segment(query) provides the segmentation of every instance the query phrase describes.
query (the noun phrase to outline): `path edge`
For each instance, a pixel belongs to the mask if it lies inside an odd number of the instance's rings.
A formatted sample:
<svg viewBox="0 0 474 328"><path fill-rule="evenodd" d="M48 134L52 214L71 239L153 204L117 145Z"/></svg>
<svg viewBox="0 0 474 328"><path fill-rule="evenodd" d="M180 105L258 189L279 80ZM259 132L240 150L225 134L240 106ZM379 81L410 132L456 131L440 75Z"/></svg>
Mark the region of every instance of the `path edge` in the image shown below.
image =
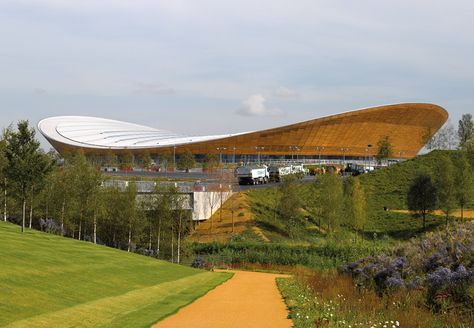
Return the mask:
<svg viewBox="0 0 474 328"><path fill-rule="evenodd" d="M233 278L234 274L235 273L229 272L215 272L211 271L209 272L216 273L225 273L228 277L218 284L201 295L198 295L187 303L184 304L177 308L173 311L162 317L153 323L150 327L151 328L168 317L177 313L183 308L193 303L197 300L203 297L204 297L210 292L214 290L228 281Z"/></svg>

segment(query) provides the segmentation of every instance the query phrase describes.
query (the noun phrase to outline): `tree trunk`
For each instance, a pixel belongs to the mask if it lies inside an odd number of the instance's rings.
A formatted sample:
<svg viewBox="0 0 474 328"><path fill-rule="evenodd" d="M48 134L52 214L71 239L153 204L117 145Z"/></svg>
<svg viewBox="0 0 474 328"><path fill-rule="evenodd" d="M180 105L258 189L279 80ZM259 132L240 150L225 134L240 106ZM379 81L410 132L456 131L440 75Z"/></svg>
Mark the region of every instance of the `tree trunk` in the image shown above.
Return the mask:
<svg viewBox="0 0 474 328"><path fill-rule="evenodd" d="M32 226L33 212L33 195L31 198L30 205L29 222L29 227L31 230Z"/></svg>
<svg viewBox="0 0 474 328"><path fill-rule="evenodd" d="M222 185L220 188L220 220L218 221L222 222L223 213L222 212L223 198L222 189Z"/></svg>
<svg viewBox="0 0 474 328"><path fill-rule="evenodd" d="M210 226L210 232L212 232L213 223L212 219L213 213L213 206L211 206L210 217L209 216Z"/></svg>
<svg viewBox="0 0 474 328"><path fill-rule="evenodd" d="M161 219L159 219L158 223L157 240L157 258L159 258L160 252L160 246L161 230Z"/></svg>
<svg viewBox="0 0 474 328"><path fill-rule="evenodd" d="M423 211L422 218L423 216L423 228L425 231L426 225L426 215Z"/></svg>
<svg viewBox="0 0 474 328"><path fill-rule="evenodd" d="M131 250L131 242L132 230L131 232L132 227L130 223L129 225L128 238L128 247L127 251L130 252Z"/></svg>
<svg viewBox="0 0 474 328"><path fill-rule="evenodd" d="M82 222L83 212L81 208L80 215L79 227L78 234L78 240L81 240L82 226Z"/></svg>
<svg viewBox="0 0 474 328"><path fill-rule="evenodd" d="M179 214L178 231L177 248L177 262L179 265L180 261L180 255L181 237L181 226L182 222L181 213Z"/></svg>
<svg viewBox="0 0 474 328"><path fill-rule="evenodd" d="M174 230L172 226L171 229L171 262L174 263Z"/></svg>
<svg viewBox="0 0 474 328"><path fill-rule="evenodd" d="M93 243L96 244L97 244L97 218L96 213L94 210L93 225Z"/></svg>
<svg viewBox="0 0 474 328"><path fill-rule="evenodd" d="M464 210L464 204L461 204L461 220L463 220L464 216L464 212L463 214Z"/></svg>
<svg viewBox="0 0 474 328"><path fill-rule="evenodd" d="M22 231L21 229L22 233L23 233L25 229L25 225L26 209L26 198L24 198L23 201L22 218Z"/></svg>
<svg viewBox="0 0 474 328"><path fill-rule="evenodd" d="M232 208L231 215L232 224L232 228L231 232L234 233L234 211Z"/></svg>
<svg viewBox="0 0 474 328"><path fill-rule="evenodd" d="M82 226L82 219L80 219L78 233L78 240L81 240Z"/></svg>
<svg viewBox="0 0 474 328"><path fill-rule="evenodd" d="M152 226L151 221L150 219L149 226L149 236L148 249L150 252L152 245Z"/></svg>
<svg viewBox="0 0 474 328"><path fill-rule="evenodd" d="M5 177L4 182L4 189L5 187L4 192L4 220L6 223L7 219L7 180Z"/></svg>
<svg viewBox="0 0 474 328"><path fill-rule="evenodd" d="M65 200L63 199L61 211L61 236L64 236L64 225L65 209Z"/></svg>

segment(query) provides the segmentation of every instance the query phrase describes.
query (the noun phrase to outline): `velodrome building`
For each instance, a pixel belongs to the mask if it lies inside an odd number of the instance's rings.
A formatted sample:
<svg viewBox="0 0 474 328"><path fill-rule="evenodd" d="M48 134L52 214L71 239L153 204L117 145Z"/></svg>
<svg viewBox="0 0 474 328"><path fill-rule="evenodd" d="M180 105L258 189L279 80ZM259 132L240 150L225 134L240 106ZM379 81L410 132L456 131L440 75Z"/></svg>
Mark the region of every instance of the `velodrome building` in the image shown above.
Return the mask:
<svg viewBox="0 0 474 328"><path fill-rule="evenodd" d="M76 116L61 116L47 118L39 122L38 129L59 153L72 152L81 148L86 154L100 155L112 151L118 155L125 152L132 152L135 156L146 152L154 156L162 154L179 154L190 150L194 155L218 154L227 159L240 160L258 155L277 158L289 158L294 156L332 158L363 158L377 153L377 144L383 138L388 137L393 149L394 157L406 159L414 157L424 145L427 135L433 135L448 119L448 112L438 105L423 103L404 103L357 110L264 130L232 134L205 136L187 136L161 129L103 118Z"/></svg>

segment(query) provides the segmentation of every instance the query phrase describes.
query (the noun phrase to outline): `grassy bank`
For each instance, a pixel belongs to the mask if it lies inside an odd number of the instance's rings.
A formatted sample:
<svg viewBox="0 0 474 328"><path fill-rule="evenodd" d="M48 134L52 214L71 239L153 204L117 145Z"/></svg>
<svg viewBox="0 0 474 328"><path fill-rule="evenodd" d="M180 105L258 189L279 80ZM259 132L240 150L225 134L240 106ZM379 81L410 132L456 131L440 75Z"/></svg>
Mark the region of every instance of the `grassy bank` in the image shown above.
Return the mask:
<svg viewBox="0 0 474 328"><path fill-rule="evenodd" d="M407 209L406 197L409 187L418 172L435 172L436 165L439 163L440 157L447 156L456 163L455 159L459 155L459 151L435 150L425 155L419 156L403 162L398 163L389 167L359 176L361 183L364 188L366 194L368 215L367 228L368 231L386 231L400 235L406 232L415 231L421 227L421 220L407 221L408 215L402 216L384 213L383 207L391 209ZM442 217L431 217L430 225L442 224ZM474 199L467 204L466 208L474 208ZM393 227L394 223L398 226L395 230Z"/></svg>
<svg viewBox="0 0 474 328"><path fill-rule="evenodd" d="M433 172L440 158L445 155L454 159L459 155L459 151L434 151L428 154L395 164L389 167L356 177L363 187L366 201L366 214L367 219L364 226L364 234L367 239L372 239L375 233L379 238L384 235L397 239L408 239L424 232L434 230L444 225L444 216L429 215L426 222L427 228L423 229L422 219L414 217L408 213L399 213L391 211L407 209L406 200L408 190L417 173L421 171ZM318 190L310 183L296 185L302 205L298 212L299 218L298 225L294 227L290 237L287 220L278 216L277 207L280 195L277 187L248 191L247 194L255 223L272 242L284 242L294 240L312 243L325 236L327 223L319 219L319 212L313 201L318 197ZM466 209L474 208L474 204L472 200L466 205ZM348 230L343 225L340 230Z"/></svg>
<svg viewBox="0 0 474 328"><path fill-rule="evenodd" d="M25 327L147 327L162 318L171 314L229 278L227 274L206 272L176 265L113 249L30 230L21 234L18 226L0 222L0 235L0 326Z"/></svg>

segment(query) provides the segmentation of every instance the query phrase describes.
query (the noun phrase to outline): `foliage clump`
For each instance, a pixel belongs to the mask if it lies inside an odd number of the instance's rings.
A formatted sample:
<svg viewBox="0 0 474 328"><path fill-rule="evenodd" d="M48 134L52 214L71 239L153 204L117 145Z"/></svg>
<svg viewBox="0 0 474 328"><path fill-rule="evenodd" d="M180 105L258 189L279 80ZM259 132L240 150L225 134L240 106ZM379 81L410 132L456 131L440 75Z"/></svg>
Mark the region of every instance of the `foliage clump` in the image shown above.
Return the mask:
<svg viewBox="0 0 474 328"><path fill-rule="evenodd" d="M474 285L474 222L467 222L436 233L428 233L424 239L414 239L407 243L381 255L364 258L348 264L341 268L341 272L350 274L360 288L374 288L380 296L390 294L393 290L406 289L410 290L419 289L425 291L426 303L437 312L445 307L458 304L471 310L474 310L474 298L472 293Z"/></svg>

